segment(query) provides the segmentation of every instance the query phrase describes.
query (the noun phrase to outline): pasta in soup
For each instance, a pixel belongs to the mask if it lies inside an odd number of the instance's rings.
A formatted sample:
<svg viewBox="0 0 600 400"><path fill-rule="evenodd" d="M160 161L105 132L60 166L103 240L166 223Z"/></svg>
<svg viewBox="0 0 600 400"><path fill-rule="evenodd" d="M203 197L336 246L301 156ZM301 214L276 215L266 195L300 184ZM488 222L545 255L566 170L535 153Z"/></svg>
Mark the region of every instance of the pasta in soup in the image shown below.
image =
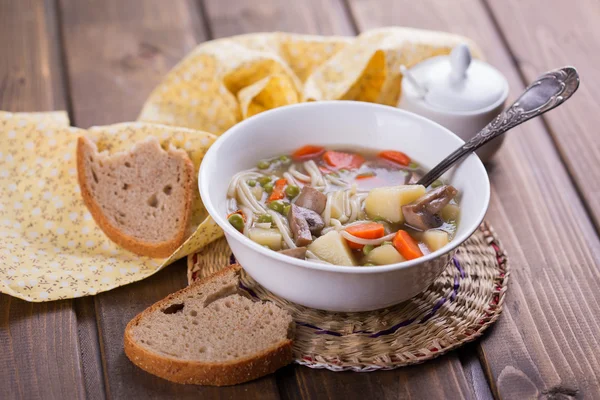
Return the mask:
<svg viewBox="0 0 600 400"><path fill-rule="evenodd" d="M421 166L404 153L393 150L379 152L329 149L319 146L307 145L289 154L258 161L256 167L239 173L232 178L227 193L228 221L238 231L260 245L289 256L324 263L347 266L370 266L392 264L418 258L443 247L453 238L459 219L459 198L457 189L438 180L429 189L415 183L426 173Z"/></svg>

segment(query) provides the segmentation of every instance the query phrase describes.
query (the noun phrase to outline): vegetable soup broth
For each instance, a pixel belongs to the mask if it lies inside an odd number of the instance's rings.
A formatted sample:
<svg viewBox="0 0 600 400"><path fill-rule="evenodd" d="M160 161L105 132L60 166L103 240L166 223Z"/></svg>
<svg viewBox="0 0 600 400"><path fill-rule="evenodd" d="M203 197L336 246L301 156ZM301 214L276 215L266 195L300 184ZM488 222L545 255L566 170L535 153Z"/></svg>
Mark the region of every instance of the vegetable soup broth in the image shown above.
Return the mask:
<svg viewBox="0 0 600 400"><path fill-rule="evenodd" d="M254 241L271 249L294 257L338 265L379 265L400 262L427 254L446 244L455 235L459 214L458 197L454 188L438 180L428 189L415 184L426 172L419 164L401 152L393 151L381 152L358 148L328 149L317 146L306 146L290 154L257 161L257 167L238 173L233 177L228 190L228 220L234 227ZM424 210L437 201L445 201L437 214L421 218L422 210L415 213L415 226L410 225L400 210L403 205L410 204L442 190L449 187L454 191L451 197L437 197L425 206ZM399 204L388 204L399 199Z"/></svg>

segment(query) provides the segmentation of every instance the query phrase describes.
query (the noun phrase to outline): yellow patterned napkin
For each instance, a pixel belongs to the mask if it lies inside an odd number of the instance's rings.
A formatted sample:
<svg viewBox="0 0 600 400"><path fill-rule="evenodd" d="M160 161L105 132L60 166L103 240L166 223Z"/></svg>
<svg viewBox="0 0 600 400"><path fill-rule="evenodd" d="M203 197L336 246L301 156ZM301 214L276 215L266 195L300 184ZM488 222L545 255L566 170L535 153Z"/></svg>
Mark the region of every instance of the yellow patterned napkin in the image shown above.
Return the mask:
<svg viewBox="0 0 600 400"><path fill-rule="evenodd" d="M446 54L459 43L467 43L477 58L482 54L472 41L463 37L446 33L406 28L383 28L367 32L355 38L341 37L326 37L280 33L259 33L226 38L201 44L173 69L152 93L142 109L139 120L204 130L218 135L243 119L269 109L304 101L329 100L354 100L375 102L395 106L400 94L400 65L411 66L429 57Z"/></svg>
<svg viewBox="0 0 600 400"><path fill-rule="evenodd" d="M76 177L75 150L78 135L87 135L96 141L100 150L121 151L149 136L156 136L164 147L168 143L187 151L197 170L206 151L216 138L213 134L186 129L146 123L126 123L83 130L68 127L67 113L15 114L0 112L0 141L2 145L0 156L0 247L0 291L29 301L45 301L77 297L94 294L145 278L174 261L207 244L221 235L220 229L213 223L196 194L190 227L191 237L168 259L154 259L139 256L120 248L110 241L96 225L81 199Z"/></svg>
<svg viewBox="0 0 600 400"><path fill-rule="evenodd" d="M145 278L177 259L198 250L221 236L222 232L208 216L197 194L190 230L194 234L168 259L143 258L119 248L105 237L83 205L76 179L75 153L76 137L87 134L97 141L100 150L116 151L123 150L150 135L157 137L163 145L168 142L187 150L197 169L207 149L216 138L213 134L220 134L239 121L266 110L298 102L339 99L370 101L395 106L401 93L399 65L411 66L431 56L448 53L458 43L467 42L477 57L481 53L469 39L451 34L403 28L385 28L364 33L356 38L314 36L278 33L260 33L217 40L200 45L171 71L149 97L137 122L85 129L69 128L67 113L0 113L0 291L30 301L46 301L94 294Z"/></svg>

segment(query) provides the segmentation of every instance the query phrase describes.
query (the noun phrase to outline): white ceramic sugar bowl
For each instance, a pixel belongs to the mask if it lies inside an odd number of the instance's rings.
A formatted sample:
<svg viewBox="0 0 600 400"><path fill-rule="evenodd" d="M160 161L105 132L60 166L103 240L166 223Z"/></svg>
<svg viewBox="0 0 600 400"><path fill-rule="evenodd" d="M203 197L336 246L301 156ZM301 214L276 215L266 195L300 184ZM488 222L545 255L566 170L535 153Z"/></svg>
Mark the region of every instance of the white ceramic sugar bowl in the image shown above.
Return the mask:
<svg viewBox="0 0 600 400"><path fill-rule="evenodd" d="M448 56L439 56L428 59L407 70L403 67L402 94L397 107L416 113L432 120L447 128L466 141L472 137L502 111L509 92L507 80L499 71L483 61L472 59L468 46L459 44ZM505 136L503 135L476 151L483 162L489 160L500 146Z"/></svg>

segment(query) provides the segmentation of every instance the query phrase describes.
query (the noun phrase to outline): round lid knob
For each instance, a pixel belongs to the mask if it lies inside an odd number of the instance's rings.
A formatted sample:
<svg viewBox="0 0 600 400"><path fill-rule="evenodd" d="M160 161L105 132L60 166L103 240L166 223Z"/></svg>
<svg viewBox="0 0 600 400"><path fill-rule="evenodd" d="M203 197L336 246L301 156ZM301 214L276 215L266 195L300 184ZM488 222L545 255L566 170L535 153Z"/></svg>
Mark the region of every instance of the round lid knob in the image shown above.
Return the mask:
<svg viewBox="0 0 600 400"><path fill-rule="evenodd" d="M414 66L409 71L410 78L403 81L403 92L408 95L418 97L431 106L449 111L464 112L475 111L487 108L494 105L505 98L508 92L508 83L502 74L487 63L477 60L472 60L471 54L467 45L462 44L453 49L450 56L439 56L428 59Z"/></svg>

